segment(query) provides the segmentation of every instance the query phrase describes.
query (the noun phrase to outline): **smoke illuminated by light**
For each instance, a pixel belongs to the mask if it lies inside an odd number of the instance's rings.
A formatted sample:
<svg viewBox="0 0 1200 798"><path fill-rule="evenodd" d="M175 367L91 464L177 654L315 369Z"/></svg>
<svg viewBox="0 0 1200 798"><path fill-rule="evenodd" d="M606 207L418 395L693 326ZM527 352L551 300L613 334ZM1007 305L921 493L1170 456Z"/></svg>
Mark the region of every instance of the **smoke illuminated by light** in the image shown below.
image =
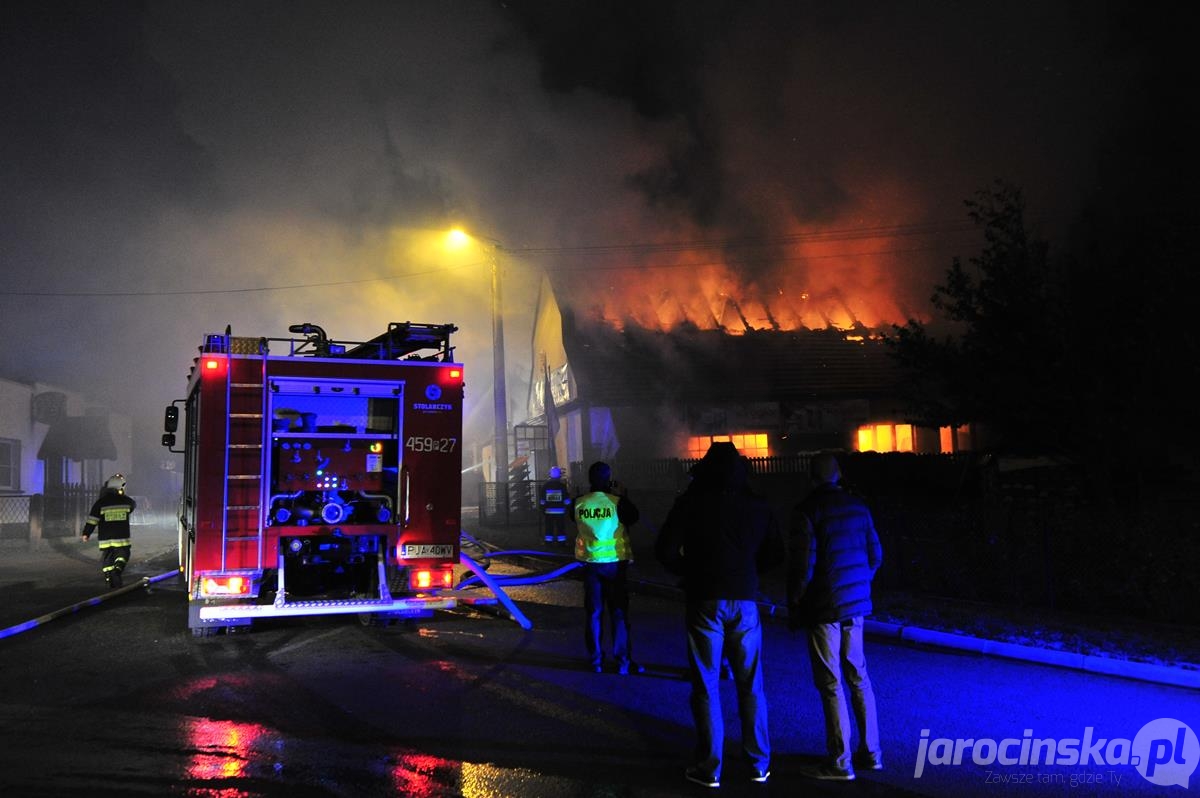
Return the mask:
<svg viewBox="0 0 1200 798"><path fill-rule="evenodd" d="M925 317L932 287L953 258L978 253L978 240L961 238L962 201L1000 175L1031 188L1030 207L1060 209L1094 181L1093 157L1114 119L1124 128L1138 59L1111 60L1111 14L1080 15L1066 5L880 6L870 15L784 3L695 4L684 26L664 14L638 13L648 32L632 40L607 9L596 21L581 12L547 13L536 4L433 4L415 16L396 4L351 4L331 26L321 5L270 2L229 6L200 3L105 4L101 26L74 12L62 19L18 3L7 54L23 71L10 84L4 211L6 290L0 292L0 334L23 344L7 354L4 377L85 392L87 403L133 419L142 485L158 478L160 410L184 389L184 374L203 335L232 327L234 335L275 336L299 321L321 324L335 340L369 340L395 321L457 324L456 353L470 372L465 438L477 443L491 436L491 333L487 252L446 252L445 228L454 221L502 240L509 399L524 395L531 372L526 333L543 272L579 317L661 331L685 326L726 331L870 328ZM1062 80L1106 66L1104 80ZM77 55L109 53L103 70ZM129 355L119 371L108 363L117 352Z"/></svg>

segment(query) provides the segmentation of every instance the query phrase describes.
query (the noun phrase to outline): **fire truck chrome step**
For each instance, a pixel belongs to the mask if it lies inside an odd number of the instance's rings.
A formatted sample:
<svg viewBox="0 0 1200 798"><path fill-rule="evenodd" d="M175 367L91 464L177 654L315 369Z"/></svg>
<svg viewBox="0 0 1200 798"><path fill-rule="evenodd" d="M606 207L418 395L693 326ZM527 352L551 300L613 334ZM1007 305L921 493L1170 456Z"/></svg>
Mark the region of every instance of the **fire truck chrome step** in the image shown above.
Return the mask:
<svg viewBox="0 0 1200 798"><path fill-rule="evenodd" d="M446 610L455 608L457 602L452 598L439 598L398 601L368 600L333 602L308 601L273 605L239 605L207 606L199 608L198 615L201 620L228 620L259 617L305 616L359 613L368 610L384 612L427 612L435 610Z"/></svg>

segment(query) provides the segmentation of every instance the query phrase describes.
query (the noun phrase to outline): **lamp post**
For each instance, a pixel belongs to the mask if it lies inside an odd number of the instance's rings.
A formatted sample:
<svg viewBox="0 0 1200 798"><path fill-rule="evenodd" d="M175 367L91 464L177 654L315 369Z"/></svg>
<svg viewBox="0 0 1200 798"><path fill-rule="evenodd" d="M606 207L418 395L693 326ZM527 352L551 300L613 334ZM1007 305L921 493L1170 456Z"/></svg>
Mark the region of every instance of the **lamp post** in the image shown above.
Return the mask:
<svg viewBox="0 0 1200 798"><path fill-rule="evenodd" d="M494 447L494 457L496 465L495 482L507 484L509 459L508 455L506 383L500 263L500 254L503 248L500 242L493 238L469 234L459 227L448 232L448 245L454 249L461 249L473 242L477 245L486 245L491 274L491 304L493 341Z"/></svg>
<svg viewBox="0 0 1200 798"><path fill-rule="evenodd" d="M506 386L501 284L499 257L501 245L495 240L491 241L490 260L492 287L492 310L494 405L494 446L496 465L496 482L508 482L508 458Z"/></svg>

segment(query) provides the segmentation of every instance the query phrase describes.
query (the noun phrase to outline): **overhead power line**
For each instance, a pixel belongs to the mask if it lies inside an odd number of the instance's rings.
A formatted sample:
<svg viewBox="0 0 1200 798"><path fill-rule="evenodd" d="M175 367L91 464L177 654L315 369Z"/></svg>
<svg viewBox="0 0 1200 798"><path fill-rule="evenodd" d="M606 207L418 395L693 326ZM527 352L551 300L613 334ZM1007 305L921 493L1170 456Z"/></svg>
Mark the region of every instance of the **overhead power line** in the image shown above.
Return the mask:
<svg viewBox="0 0 1200 798"><path fill-rule="evenodd" d="M634 255L676 253L715 250L728 254L739 250L790 245L951 234L976 231L976 224L963 222L933 222L918 224L853 228L776 236L728 239L563 247L541 247L505 248L506 254L520 256L541 256ZM405 279L443 273L449 269L440 268L348 280L236 288L95 291L23 290L0 289L0 296L63 298L199 296L219 294L241 294L344 286ZM566 272L583 269L608 271L750 265L756 262L753 258L727 258L720 261L665 263L628 263L605 266L556 264L545 268L551 271ZM777 264L790 264L818 260L909 254L936 251L944 247L925 247L897 248L843 253L832 253L789 258L758 256ZM460 269L479 264L468 264L452 268Z"/></svg>
<svg viewBox="0 0 1200 798"><path fill-rule="evenodd" d="M528 255L555 254L594 254L693 251L707 249L725 250L755 247L766 247L792 244L889 238L925 235L936 235L976 231L979 227L973 222L954 221L902 225L839 229L774 236L750 237L727 239L605 245L586 245L571 247L540 247L506 248L508 253Z"/></svg>

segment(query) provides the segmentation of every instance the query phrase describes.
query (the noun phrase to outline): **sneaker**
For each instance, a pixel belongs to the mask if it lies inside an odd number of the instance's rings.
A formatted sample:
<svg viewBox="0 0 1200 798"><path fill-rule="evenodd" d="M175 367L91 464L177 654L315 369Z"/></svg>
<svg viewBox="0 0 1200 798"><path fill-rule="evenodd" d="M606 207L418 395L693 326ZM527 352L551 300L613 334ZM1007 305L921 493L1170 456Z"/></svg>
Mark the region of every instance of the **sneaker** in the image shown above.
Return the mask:
<svg viewBox="0 0 1200 798"><path fill-rule="evenodd" d="M856 777L854 771L849 768L841 768L834 765L821 765L801 768L800 771L801 775L814 779L832 781L853 781Z"/></svg>
<svg viewBox="0 0 1200 798"><path fill-rule="evenodd" d="M856 755L854 759L856 767L860 769L878 771L883 769L883 761L881 753L865 753Z"/></svg>
<svg viewBox="0 0 1200 798"><path fill-rule="evenodd" d="M618 666L618 675L641 674L645 673L645 669L641 664L631 662L629 663L623 663Z"/></svg>
<svg viewBox="0 0 1200 798"><path fill-rule="evenodd" d="M751 773L751 782L762 783L767 782L770 776L770 770L764 770L754 769Z"/></svg>
<svg viewBox="0 0 1200 798"><path fill-rule="evenodd" d="M720 788L720 782L717 778L703 774L698 768L688 768L685 772L685 778L689 781L708 788Z"/></svg>

